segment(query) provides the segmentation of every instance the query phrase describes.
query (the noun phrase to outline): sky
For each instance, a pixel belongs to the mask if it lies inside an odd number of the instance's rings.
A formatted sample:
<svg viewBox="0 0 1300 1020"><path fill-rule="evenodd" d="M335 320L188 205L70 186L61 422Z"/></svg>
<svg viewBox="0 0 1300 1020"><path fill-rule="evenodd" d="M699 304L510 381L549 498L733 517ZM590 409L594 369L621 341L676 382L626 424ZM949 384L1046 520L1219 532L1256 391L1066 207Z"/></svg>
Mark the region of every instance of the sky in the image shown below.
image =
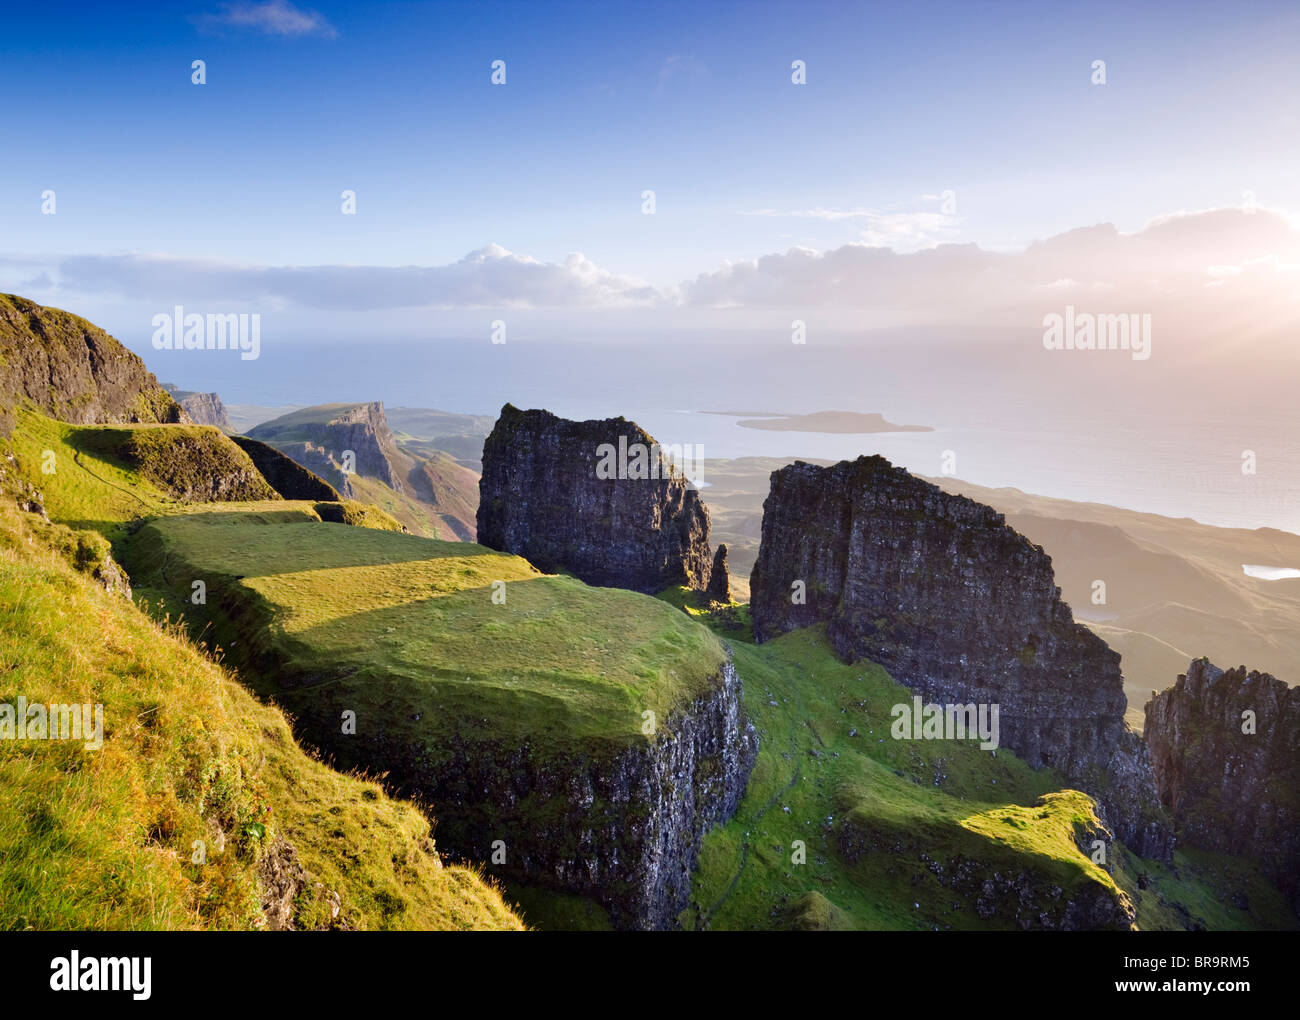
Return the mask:
<svg viewBox="0 0 1300 1020"><path fill-rule="evenodd" d="M1098 298L1120 311L1181 310L1208 322L1244 306L1291 315L1300 255L1300 5L1293 3L1006 4L626 3L240 3L33 5L7 12L0 63L10 158L0 163L0 287L80 312L138 346L153 312L184 300L210 311L280 313L282 333L349 336L377 321L394 337L476 330L504 309L555 332L788 327L792 313L840 330L940 320L1036 325L1047 307ZM1231 292L1231 310L1198 304ZM355 215L341 212L343 191L355 192ZM204 60L206 83L193 84L193 61ZM804 61L806 84L792 82L793 61ZM491 81L496 60L505 62L505 84Z"/></svg>

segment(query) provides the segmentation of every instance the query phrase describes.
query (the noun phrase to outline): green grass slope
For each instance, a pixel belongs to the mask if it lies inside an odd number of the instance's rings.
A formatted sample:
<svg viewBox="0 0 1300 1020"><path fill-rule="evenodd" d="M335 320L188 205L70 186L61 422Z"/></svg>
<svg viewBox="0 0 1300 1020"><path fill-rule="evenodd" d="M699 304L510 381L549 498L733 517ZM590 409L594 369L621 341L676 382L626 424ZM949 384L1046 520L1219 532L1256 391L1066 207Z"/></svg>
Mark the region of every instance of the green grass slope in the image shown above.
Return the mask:
<svg viewBox="0 0 1300 1020"><path fill-rule="evenodd" d="M307 876L291 908L295 927L408 928L520 928L520 920L474 870L443 866L432 845L428 819L414 806L388 798L377 783L337 773L299 750L280 711L260 703L177 631L151 621L125 599L105 592L43 546L35 516L18 512L6 496L0 512L0 702L104 705L104 747L93 751L74 741L0 740L0 929L68 929L259 928L267 923L262 906L264 865L287 839ZM196 840L205 844L204 861L196 864Z"/></svg>
<svg viewBox="0 0 1300 1020"><path fill-rule="evenodd" d="M1098 825L1091 797L1064 789L1051 770L1032 770L1004 748L995 756L966 741L897 741L889 734L890 706L910 700L912 694L872 663L844 664L831 651L820 627L797 631L760 646L751 644L737 606L712 614L683 604L727 638L744 685L745 708L760 733L758 760L736 817L706 835L684 927L707 929L998 929L1061 923L1067 900L1086 906L1081 917L1097 919L1122 896L1136 908L1138 928L1259 928L1296 926L1280 894L1249 865L1179 852L1172 868L1137 858L1111 842L1104 870L1089 857ZM796 839L805 843L805 864L792 859ZM681 605L681 592L663 596Z"/></svg>
<svg viewBox="0 0 1300 1020"><path fill-rule="evenodd" d="M219 505L237 505L265 512L267 502L279 502L279 509L296 519L332 520L369 527L400 530L401 525L379 508L348 500L335 504L310 501L283 501L258 475L244 452L214 428L194 426L75 426L25 410L19 412L10 443L16 473L40 491L43 508L51 520L77 529L98 531L116 546L142 520L175 514L199 514ZM193 503L195 493L213 494L209 481L229 468L233 481L226 495L240 497L239 504Z"/></svg>
<svg viewBox="0 0 1300 1020"><path fill-rule="evenodd" d="M357 726L382 726L387 736L424 743L437 756L443 737L528 742L537 749L626 745L649 739L640 731L646 709L663 719L707 690L726 654L714 634L657 600L622 590L591 588L570 577L541 575L522 558L463 543L443 542L390 532L314 524L280 513L249 514L212 504L203 513L155 519L130 538L124 553L138 591L186 618L245 663L273 663L281 682L271 689L296 715L345 706L357 712ZM206 606L188 601L195 578L207 585ZM500 582L504 601L493 601L494 582Z"/></svg>

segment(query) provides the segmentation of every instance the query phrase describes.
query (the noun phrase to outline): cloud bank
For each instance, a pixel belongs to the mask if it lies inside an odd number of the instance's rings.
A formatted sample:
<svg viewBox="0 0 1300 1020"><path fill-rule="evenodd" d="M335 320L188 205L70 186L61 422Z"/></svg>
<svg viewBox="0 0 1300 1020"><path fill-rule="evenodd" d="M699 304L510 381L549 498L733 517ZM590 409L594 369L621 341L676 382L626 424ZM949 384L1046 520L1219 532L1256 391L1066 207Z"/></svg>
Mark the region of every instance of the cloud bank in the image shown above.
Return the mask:
<svg viewBox="0 0 1300 1020"><path fill-rule="evenodd" d="M167 305L182 300L262 305L286 309L351 310L490 308L649 310L684 315L741 309L801 313L839 311L847 322L870 326L876 316L896 322L1036 325L1044 313L1068 303L1116 311L1230 309L1234 314L1285 315L1300 313L1300 233L1285 214L1274 210L1221 209L1163 216L1128 235L1109 225L1088 226L1033 243L1016 255L991 252L972 244L943 244L910 253L862 241L823 251L800 248L730 263L674 286L660 287L602 268L579 252L557 262L542 261L492 244L442 266L259 266L155 254L79 255L57 258L0 258L0 285L41 299L58 298L66 305L82 294Z"/></svg>

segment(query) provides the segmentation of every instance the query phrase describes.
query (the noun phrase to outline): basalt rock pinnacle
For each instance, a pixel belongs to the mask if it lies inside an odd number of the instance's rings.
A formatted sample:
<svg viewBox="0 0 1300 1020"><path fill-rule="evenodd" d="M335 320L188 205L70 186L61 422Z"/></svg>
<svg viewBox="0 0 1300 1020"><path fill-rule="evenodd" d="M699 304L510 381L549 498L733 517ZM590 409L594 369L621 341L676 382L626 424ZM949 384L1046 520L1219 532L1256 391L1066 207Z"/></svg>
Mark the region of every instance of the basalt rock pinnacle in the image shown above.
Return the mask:
<svg viewBox="0 0 1300 1020"><path fill-rule="evenodd" d="M541 410L520 410L507 403L484 446L477 525L480 544L526 557L543 572L569 571L588 584L654 593L674 585L706 589L711 571L708 512L696 491L676 468L658 457L656 441L635 423L623 418L575 422Z"/></svg>
<svg viewBox="0 0 1300 1020"><path fill-rule="evenodd" d="M774 472L764 511L760 551L750 584L755 637L762 642L788 630L824 621L835 652L850 661L867 658L885 666L894 678L933 702L999 704L1002 743L1033 767L1050 766L1099 801L1105 821L1129 847L1144 856L1168 858L1173 848L1172 828L1157 799L1149 759L1140 737L1126 725L1120 656L1074 619L1055 582L1049 556L1011 528L993 508L947 493L876 456L822 468L800 461Z"/></svg>

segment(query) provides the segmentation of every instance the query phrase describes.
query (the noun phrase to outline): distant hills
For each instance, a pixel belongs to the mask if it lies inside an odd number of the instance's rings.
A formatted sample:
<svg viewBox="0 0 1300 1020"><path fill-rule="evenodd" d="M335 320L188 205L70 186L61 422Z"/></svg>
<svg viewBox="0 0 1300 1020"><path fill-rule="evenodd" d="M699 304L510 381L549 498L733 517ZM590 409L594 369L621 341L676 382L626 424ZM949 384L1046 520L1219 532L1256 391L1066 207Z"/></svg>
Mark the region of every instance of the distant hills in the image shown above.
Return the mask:
<svg viewBox="0 0 1300 1020"><path fill-rule="evenodd" d="M220 397L215 392L209 393L182 390L170 383L163 383L164 388L180 403L194 423L214 426L229 434L235 431Z"/></svg>
<svg viewBox="0 0 1300 1020"><path fill-rule="evenodd" d="M930 426L900 425L889 422L880 413L866 413L843 411L824 411L805 414L763 414L752 412L704 412L740 418L736 425L759 430L849 434L870 434L888 432L929 432L934 430Z"/></svg>
<svg viewBox="0 0 1300 1020"><path fill-rule="evenodd" d="M249 429L249 437L268 444L323 478L346 497L375 503L402 522L413 534L472 542L476 533L478 475L449 453L434 446L429 439L395 434L382 402L324 404L295 410ZM437 421L464 424L468 416L441 416L443 412L421 411L402 419L422 429Z"/></svg>

